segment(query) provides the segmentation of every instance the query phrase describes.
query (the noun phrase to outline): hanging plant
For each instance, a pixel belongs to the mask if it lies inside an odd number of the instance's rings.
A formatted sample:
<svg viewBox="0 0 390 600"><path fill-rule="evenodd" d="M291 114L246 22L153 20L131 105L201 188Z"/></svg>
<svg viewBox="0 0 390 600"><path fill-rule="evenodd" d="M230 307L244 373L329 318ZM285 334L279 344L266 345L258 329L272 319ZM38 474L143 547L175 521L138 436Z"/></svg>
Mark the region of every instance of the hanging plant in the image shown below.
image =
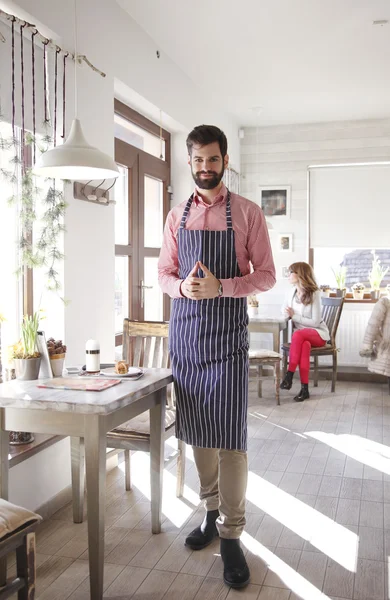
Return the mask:
<svg viewBox="0 0 390 600"><path fill-rule="evenodd" d="M47 267L46 274L46 288L53 291L58 291L62 288L56 264L65 257L59 247L59 240L61 235L65 230L63 222L66 206L63 189L59 189L54 180L50 179L41 180L33 175L31 166L23 169L21 154L21 147L16 138L1 138L0 140L1 148L8 149L13 148L13 155L9 162L9 168L0 170L1 176L16 188L19 180L21 184L8 199L9 204L13 205L17 203L19 210L20 236L19 242L20 256L20 265L16 275L21 275L25 267L32 269ZM37 144L40 151L45 151L52 141L49 133L45 134L38 143L32 134L26 131L24 148ZM41 228L38 239L34 240L32 235L34 226L39 224ZM37 207L43 207L43 215L39 218L37 212ZM40 182L45 188L39 186Z"/></svg>

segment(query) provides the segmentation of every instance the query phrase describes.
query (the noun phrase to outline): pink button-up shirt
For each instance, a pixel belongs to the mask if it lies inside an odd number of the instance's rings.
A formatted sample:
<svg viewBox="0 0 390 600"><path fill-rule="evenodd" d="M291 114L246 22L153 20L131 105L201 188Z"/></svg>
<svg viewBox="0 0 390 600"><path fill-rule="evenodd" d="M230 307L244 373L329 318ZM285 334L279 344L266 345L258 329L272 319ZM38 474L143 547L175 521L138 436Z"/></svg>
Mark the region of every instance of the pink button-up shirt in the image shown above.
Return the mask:
<svg viewBox="0 0 390 600"><path fill-rule="evenodd" d="M242 276L228 279L221 279L224 297L244 297L271 289L275 284L275 270L266 222L262 211L258 205L236 194L231 193L231 206L232 222L235 235L235 247L237 260ZM173 298L181 298L180 286L183 280L179 278L179 271L177 233L187 200L170 210L165 224L163 244L161 250L158 265L159 281L161 289ZM226 230L226 206L227 188L223 185L220 193L211 205L206 204L196 192L187 218L185 228L193 230ZM254 269L251 273L251 264Z"/></svg>

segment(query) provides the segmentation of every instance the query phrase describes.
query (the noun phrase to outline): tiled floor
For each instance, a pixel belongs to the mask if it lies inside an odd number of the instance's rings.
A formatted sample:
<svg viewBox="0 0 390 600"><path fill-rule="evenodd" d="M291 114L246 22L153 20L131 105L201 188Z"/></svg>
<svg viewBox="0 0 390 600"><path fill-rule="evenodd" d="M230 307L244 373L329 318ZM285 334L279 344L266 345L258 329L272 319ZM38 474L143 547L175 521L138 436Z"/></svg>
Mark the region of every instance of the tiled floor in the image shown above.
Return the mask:
<svg viewBox="0 0 390 600"><path fill-rule="evenodd" d="M247 526L241 540L251 569L251 585L242 591L229 590L223 583L218 541L201 552L193 552L183 546L185 535L201 521L202 513L197 497L197 478L192 459L188 458L185 500L175 499L175 466L165 473L163 534L151 535L147 474L148 456L138 452L133 458L133 492L125 492L123 471L118 467L108 474L107 483L105 597L117 600L234 600L328 600L384 600L388 595L390 535L390 398L386 385L339 383L336 394L331 394L328 382L321 382L309 401L298 403L292 402L293 392L281 394L281 407L275 406L271 382L264 383L264 398L257 399L252 381L249 432L250 471L247 498ZM39 600L89 600L86 524L73 525L69 505L42 525L37 535L38 543L37 596Z"/></svg>

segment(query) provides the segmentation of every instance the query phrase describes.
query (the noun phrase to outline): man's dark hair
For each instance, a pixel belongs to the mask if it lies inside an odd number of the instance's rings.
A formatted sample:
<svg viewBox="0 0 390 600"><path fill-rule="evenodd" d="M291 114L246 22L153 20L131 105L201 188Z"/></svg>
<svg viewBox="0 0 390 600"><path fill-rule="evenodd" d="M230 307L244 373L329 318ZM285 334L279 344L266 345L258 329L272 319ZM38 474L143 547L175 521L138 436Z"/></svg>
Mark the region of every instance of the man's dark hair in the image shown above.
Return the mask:
<svg viewBox="0 0 390 600"><path fill-rule="evenodd" d="M218 142L222 158L226 157L228 145L226 136L222 130L215 126L209 125L201 125L194 128L187 137L186 144L189 155L191 155L193 144L204 146L214 142Z"/></svg>

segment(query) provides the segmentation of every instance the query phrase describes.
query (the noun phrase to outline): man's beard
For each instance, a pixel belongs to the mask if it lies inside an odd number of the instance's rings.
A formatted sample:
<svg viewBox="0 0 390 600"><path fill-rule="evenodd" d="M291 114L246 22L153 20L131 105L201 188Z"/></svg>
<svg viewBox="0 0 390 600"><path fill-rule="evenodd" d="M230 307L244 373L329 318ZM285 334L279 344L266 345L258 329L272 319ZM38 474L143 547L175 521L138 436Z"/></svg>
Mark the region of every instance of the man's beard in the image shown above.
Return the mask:
<svg viewBox="0 0 390 600"><path fill-rule="evenodd" d="M202 189L209 190L213 189L217 187L221 181L224 173L224 165L221 172L217 173L214 171L204 171L194 172L191 168L192 175L195 183L198 188ZM212 176L212 177L205 179L202 178L202 174L207 174Z"/></svg>

